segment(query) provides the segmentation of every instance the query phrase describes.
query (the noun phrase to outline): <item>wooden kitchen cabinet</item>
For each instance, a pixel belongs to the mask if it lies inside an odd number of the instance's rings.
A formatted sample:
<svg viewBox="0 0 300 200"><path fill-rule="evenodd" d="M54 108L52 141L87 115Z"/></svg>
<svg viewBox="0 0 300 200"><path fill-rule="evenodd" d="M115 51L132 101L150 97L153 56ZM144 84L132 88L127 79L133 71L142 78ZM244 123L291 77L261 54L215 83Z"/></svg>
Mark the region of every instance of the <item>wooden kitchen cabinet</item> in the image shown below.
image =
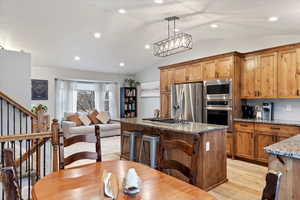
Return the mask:
<svg viewBox="0 0 300 200"><path fill-rule="evenodd" d="M161 107L160 112L161 110L160 114L161 118L170 118L171 116L170 103L171 105L170 98L170 93L168 92L161 92L160 94L160 98L161 104L160 102Z"/></svg>
<svg viewBox="0 0 300 200"><path fill-rule="evenodd" d="M271 145L275 143L276 143L276 135L275 135L271 132L262 132L256 131L255 134L255 146L256 154L255 156L256 160L263 162L268 162L268 152L267 154L264 150L264 147Z"/></svg>
<svg viewBox="0 0 300 200"><path fill-rule="evenodd" d="M216 78L215 75L216 75L215 72L216 74L215 68L216 70L216 64L215 60L213 60L209 61L203 62L203 66L202 64L203 70L203 80L212 80Z"/></svg>
<svg viewBox="0 0 300 200"><path fill-rule="evenodd" d="M187 82L193 82L202 81L203 79L202 67L202 63L200 62L198 63L192 64L188 66L187 65L186 72L186 76Z"/></svg>
<svg viewBox="0 0 300 200"><path fill-rule="evenodd" d="M186 73L186 66L181 66L183 67L178 67L174 69L175 73L174 74L174 82L177 83L185 83L187 82Z"/></svg>
<svg viewBox="0 0 300 200"><path fill-rule="evenodd" d="M215 69L215 78L223 79L226 78L231 78L233 73L233 67L234 63L233 60L233 56L229 56L231 57L227 57L221 58L216 60Z"/></svg>
<svg viewBox="0 0 300 200"><path fill-rule="evenodd" d="M299 64L300 60L300 50L299 48L295 48L289 50L279 51L278 72L278 98L300 98L300 68Z"/></svg>
<svg viewBox="0 0 300 200"><path fill-rule="evenodd" d="M244 158L253 159L254 157L254 142L253 138L254 136L254 132L238 131L236 131L236 155Z"/></svg>
<svg viewBox="0 0 300 200"><path fill-rule="evenodd" d="M241 73L241 98L277 98L277 52L267 53L259 55L253 55L245 57L242 65Z"/></svg>
<svg viewBox="0 0 300 200"><path fill-rule="evenodd" d="M226 148L226 152L228 156L231 155L232 157L233 153L233 134L231 133L227 133L227 139Z"/></svg>
<svg viewBox="0 0 300 200"><path fill-rule="evenodd" d="M160 70L160 88L161 92L169 92L171 89L171 85L174 84L174 70L172 69L163 69L165 70Z"/></svg>
<svg viewBox="0 0 300 200"><path fill-rule="evenodd" d="M257 61L257 57L255 56L248 56L243 59L243 60L241 68L241 98L256 98L256 84L255 84L257 73L258 66Z"/></svg>

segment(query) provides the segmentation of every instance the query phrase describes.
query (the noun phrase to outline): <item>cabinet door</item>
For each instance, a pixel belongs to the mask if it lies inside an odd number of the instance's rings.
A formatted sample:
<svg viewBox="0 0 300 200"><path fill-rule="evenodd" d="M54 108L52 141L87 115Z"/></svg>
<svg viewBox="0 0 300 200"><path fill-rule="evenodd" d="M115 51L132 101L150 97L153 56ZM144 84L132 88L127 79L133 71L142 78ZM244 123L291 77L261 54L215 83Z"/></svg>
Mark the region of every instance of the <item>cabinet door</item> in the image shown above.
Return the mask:
<svg viewBox="0 0 300 200"><path fill-rule="evenodd" d="M257 57L255 56L251 56L247 57L243 60L241 70L241 98L255 98L257 93L255 87L255 82L256 72L258 67L257 62Z"/></svg>
<svg viewBox="0 0 300 200"><path fill-rule="evenodd" d="M215 75L215 71L216 73L215 68L216 68L215 61L216 60L211 60L213 61L208 61L203 63L203 80L212 80L216 78Z"/></svg>
<svg viewBox="0 0 300 200"><path fill-rule="evenodd" d="M260 85L258 90L258 94L259 98L276 98L277 96L277 54L276 52L274 53L264 54L259 56L258 58L258 62L260 74L260 82L259 80Z"/></svg>
<svg viewBox="0 0 300 200"><path fill-rule="evenodd" d="M162 69L164 70L160 70L160 89L163 93L164 92L168 91L168 70L166 69Z"/></svg>
<svg viewBox="0 0 300 200"><path fill-rule="evenodd" d="M190 82L202 81L203 80L202 73L202 63L195 63L197 64L193 64L187 67L186 70L187 81Z"/></svg>
<svg viewBox="0 0 300 200"><path fill-rule="evenodd" d="M249 132L237 131L236 134L236 155L242 157L252 159L254 158L254 143L253 132Z"/></svg>
<svg viewBox="0 0 300 200"><path fill-rule="evenodd" d="M165 92L160 94L160 100L161 112L160 114L161 118L170 118L170 93Z"/></svg>
<svg viewBox="0 0 300 200"><path fill-rule="evenodd" d="M222 59L217 59L216 63L215 76L217 78L231 78L233 73L233 67L234 65L233 58L231 55L230 57L220 58Z"/></svg>
<svg viewBox="0 0 300 200"><path fill-rule="evenodd" d="M184 66L176 68L175 67L175 72L174 77L175 83L185 83L187 81L186 78L186 67Z"/></svg>
<svg viewBox="0 0 300 200"><path fill-rule="evenodd" d="M299 67L299 49L290 49L292 50L281 51L279 52L278 65L278 97L281 98L299 98L300 96L299 88L300 84L299 76L300 72Z"/></svg>
<svg viewBox="0 0 300 200"><path fill-rule="evenodd" d="M232 155L233 151L233 134L231 133L227 133L227 140L226 149L227 155Z"/></svg>
<svg viewBox="0 0 300 200"><path fill-rule="evenodd" d="M264 147L274 144L276 141L276 136L271 133L267 132L258 132L257 130L256 135L255 145L256 153L256 160L263 162L268 162L268 152L267 154L264 150Z"/></svg>
<svg viewBox="0 0 300 200"><path fill-rule="evenodd" d="M175 82L174 77L174 72L175 74L174 69L168 69L168 73L167 80L168 78L168 83L166 84L168 84L167 88L168 86L167 90L168 89L167 91L171 91L171 87L174 83Z"/></svg>

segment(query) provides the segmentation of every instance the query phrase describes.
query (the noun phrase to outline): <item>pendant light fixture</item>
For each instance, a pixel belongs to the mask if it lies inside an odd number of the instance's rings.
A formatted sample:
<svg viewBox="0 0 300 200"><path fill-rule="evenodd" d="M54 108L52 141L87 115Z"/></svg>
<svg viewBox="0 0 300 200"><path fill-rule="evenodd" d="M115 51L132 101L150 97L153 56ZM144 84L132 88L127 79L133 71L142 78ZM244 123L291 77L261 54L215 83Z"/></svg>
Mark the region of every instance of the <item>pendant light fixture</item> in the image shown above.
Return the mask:
<svg viewBox="0 0 300 200"><path fill-rule="evenodd" d="M153 52L154 56L163 57L169 56L175 54L186 51L192 49L192 35L186 33L180 32L176 32L176 24L176 20L179 20L179 17L175 16L170 17L164 19L168 22L168 38L160 41L153 44ZM173 21L173 30L170 26L170 23L171 25Z"/></svg>

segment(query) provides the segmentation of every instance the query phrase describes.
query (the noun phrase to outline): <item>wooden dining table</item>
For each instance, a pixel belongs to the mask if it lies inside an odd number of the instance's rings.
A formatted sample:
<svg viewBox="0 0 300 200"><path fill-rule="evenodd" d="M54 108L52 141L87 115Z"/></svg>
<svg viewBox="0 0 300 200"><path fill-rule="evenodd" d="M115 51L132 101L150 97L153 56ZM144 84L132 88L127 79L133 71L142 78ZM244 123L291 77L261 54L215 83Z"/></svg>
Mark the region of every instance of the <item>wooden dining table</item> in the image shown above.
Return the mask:
<svg viewBox="0 0 300 200"><path fill-rule="evenodd" d="M78 167L66 169L50 174L40 180L33 186L32 193L33 200L89 200L104 199L102 175L107 171L113 173L117 178L119 191L118 200L189 200L215 200L213 196L197 187L184 182L178 179L139 163L119 160L117 161L111 161L99 162ZM142 181L140 193L135 196L129 196L123 193L122 188L122 184L124 177L125 177L129 168L134 168Z"/></svg>

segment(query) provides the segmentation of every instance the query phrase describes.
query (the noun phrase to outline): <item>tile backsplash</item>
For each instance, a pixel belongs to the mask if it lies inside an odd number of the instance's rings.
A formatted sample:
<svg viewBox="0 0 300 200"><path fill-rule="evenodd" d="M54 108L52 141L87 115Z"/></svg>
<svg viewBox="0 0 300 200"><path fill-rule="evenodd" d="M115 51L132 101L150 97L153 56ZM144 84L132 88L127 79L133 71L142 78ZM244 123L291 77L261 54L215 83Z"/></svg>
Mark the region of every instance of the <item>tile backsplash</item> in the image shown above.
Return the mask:
<svg viewBox="0 0 300 200"><path fill-rule="evenodd" d="M287 120L300 121L300 99L269 99L267 100L247 100L247 104L253 105L257 105L257 104L261 105L264 102L273 102L274 104L274 119L277 120Z"/></svg>

